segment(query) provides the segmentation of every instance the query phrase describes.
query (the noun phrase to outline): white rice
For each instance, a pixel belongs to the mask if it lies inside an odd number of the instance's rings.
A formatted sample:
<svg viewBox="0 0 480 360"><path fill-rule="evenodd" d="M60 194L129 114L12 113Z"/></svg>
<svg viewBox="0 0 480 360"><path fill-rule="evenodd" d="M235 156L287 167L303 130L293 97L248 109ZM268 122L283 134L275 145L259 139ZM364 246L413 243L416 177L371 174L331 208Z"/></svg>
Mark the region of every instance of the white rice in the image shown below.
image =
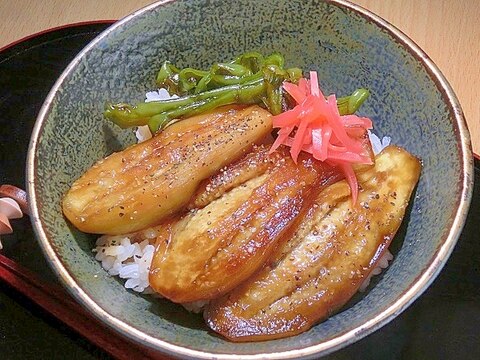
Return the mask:
<svg viewBox="0 0 480 360"><path fill-rule="evenodd" d="M145 102L149 102L156 101L172 99L179 98L175 95L170 96L166 89L157 89L159 90L148 92L146 93L146 97ZM143 126L139 126L135 132L135 135L139 143L149 139L153 136L148 126L147 125Z"/></svg>
<svg viewBox="0 0 480 360"><path fill-rule="evenodd" d="M382 256L379 260L376 266L359 287L359 292L364 292L370 283L372 277L381 273L383 269L385 269L389 266L389 262L393 260L393 255L387 248ZM368 134L370 141L372 145L372 150L375 156L381 152L381 151L391 143L391 137L385 136L380 139L376 134L369 130L368 129Z"/></svg>
<svg viewBox="0 0 480 360"><path fill-rule="evenodd" d="M175 95L170 96L170 95L166 89L158 89L158 90L147 92L145 96L146 97L145 102L148 102L165 100L179 98L177 97L179 96Z"/></svg>
<svg viewBox="0 0 480 360"><path fill-rule="evenodd" d="M391 144L391 137L387 136L385 136L381 139L375 134L369 130L368 129L368 133L370 141L372 145L372 149L374 154L376 155L378 154L386 147Z"/></svg>
<svg viewBox="0 0 480 360"><path fill-rule="evenodd" d="M181 304L187 311L195 313L199 313L203 312L204 307L209 303L209 300L200 300L195 302L185 303Z"/></svg>
<svg viewBox="0 0 480 360"><path fill-rule="evenodd" d="M119 277L126 280L124 286L129 289L145 294L154 292L149 286L148 275L154 252L154 247L147 239L139 243L132 241L132 234L112 236L105 235L97 239L95 250L96 254L95 258L101 262L102 266L110 275ZM382 257L379 261L377 266L365 280L360 287L360 291L364 291L369 284L372 276L380 274L382 270L388 267L388 263L393 259L393 255L387 249ZM371 131L367 131L372 145L372 149L375 155L381 152L384 148L390 144L391 138L386 136L381 139ZM158 91L147 92L145 102L164 100L171 98L175 98L177 96L170 96L167 90L163 89L156 90ZM135 133L139 143L153 137L148 126L139 126ZM182 304L188 311L197 312L201 312L208 301L199 301L195 302Z"/></svg>
<svg viewBox="0 0 480 360"><path fill-rule="evenodd" d="M377 265L367 277L363 282L359 288L359 292L364 292L369 285L373 276L379 275L381 272L389 266L389 262L393 260L393 255L387 248L384 253L380 259L378 261Z"/></svg>
<svg viewBox="0 0 480 360"><path fill-rule="evenodd" d="M155 249L147 240L140 242L132 242L128 235L123 235L113 236L105 235L97 239L95 249L93 250L96 254L95 259L101 262L102 266L110 275L119 277L126 280L124 285L127 289L131 289L138 292L151 292L149 285L148 276Z"/></svg>

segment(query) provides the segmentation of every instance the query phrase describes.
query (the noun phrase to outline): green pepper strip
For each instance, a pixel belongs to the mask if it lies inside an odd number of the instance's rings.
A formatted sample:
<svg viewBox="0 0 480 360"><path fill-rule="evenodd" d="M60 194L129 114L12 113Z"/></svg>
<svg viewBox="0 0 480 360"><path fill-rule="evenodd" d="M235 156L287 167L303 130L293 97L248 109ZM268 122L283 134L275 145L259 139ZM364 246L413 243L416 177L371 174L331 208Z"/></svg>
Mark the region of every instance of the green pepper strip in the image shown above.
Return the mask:
<svg viewBox="0 0 480 360"><path fill-rule="evenodd" d="M105 111L105 116L119 126L125 128L144 125L148 124L153 133L162 129L174 119L191 116L212 110L220 106L238 103L243 104L265 103L273 108L272 112L281 113L281 86L270 92L266 90L272 85L262 79L262 77L243 84L236 84L213 90L176 99L143 103L133 106L126 104L107 104ZM367 89L358 89L352 95L337 99L337 105L341 115L354 114L370 94Z"/></svg>
<svg viewBox="0 0 480 360"><path fill-rule="evenodd" d="M343 97L337 99L337 106L339 110L340 115L348 115L353 114L356 112L369 96L370 94L368 90L363 88L361 88L354 91L350 96Z"/></svg>
<svg viewBox="0 0 480 360"><path fill-rule="evenodd" d="M145 103L140 103L136 106L132 106L125 104L107 104L104 114L107 118L115 123L122 128L126 128L134 126L149 125L152 130L156 131L164 124L175 118L186 117L214 109L217 107L236 103L241 104L247 104L260 103L262 95L265 93L265 84L262 78L258 78L246 83L232 85L180 98L162 101L158 101ZM159 116L151 121L151 118L159 114ZM159 124L159 128L155 128L155 124Z"/></svg>

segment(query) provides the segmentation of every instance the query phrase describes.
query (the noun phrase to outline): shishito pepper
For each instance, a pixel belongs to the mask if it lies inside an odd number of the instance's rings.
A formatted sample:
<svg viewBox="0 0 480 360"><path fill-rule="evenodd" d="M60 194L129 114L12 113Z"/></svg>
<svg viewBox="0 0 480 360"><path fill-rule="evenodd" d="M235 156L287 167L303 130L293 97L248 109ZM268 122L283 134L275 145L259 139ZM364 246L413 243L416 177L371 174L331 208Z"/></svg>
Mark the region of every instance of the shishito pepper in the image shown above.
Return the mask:
<svg viewBox="0 0 480 360"><path fill-rule="evenodd" d="M227 63L215 63L208 71L191 68L179 69L168 61L163 64L157 76L157 87L166 89L170 95L177 95L179 98L131 105L123 103L114 104L108 103L105 109L104 115L120 127L125 128L147 125L153 133L166 127L174 120L188 117L210 111L224 105L237 104L258 104L267 108L275 116L288 108L286 95L282 87L283 82L297 83L302 76L302 70L298 68L284 68L284 57L277 52L265 57L256 52L248 52ZM352 96L338 99L339 111L343 114L351 114L358 108L368 95L364 89L356 91Z"/></svg>
<svg viewBox="0 0 480 360"><path fill-rule="evenodd" d="M216 63L207 71L190 68L180 70L167 61L163 64L157 76L157 87L167 89L171 95L177 95L181 97L175 99L145 103L140 103L134 106L122 103L116 104L107 104L104 114L107 118L123 128L145 125L149 125L151 131L155 132L166 127L174 119L184 118L212 110L221 106L233 104L263 104L272 114L279 114L286 106L281 85L285 81L296 83L302 75L302 71L297 68L284 69L284 59L281 54L275 53L265 58L259 53L252 52L241 55L230 63Z"/></svg>

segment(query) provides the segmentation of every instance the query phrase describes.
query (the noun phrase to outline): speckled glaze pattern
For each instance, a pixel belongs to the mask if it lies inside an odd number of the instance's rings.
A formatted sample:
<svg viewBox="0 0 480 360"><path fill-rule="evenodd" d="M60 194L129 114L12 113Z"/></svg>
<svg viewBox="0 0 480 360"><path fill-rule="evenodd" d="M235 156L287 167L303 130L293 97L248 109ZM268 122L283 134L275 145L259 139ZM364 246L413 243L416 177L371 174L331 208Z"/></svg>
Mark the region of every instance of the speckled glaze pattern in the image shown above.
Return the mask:
<svg viewBox="0 0 480 360"><path fill-rule="evenodd" d="M393 318L420 294L442 267L452 249L463 223L470 199L472 166L469 139L459 106L453 95L445 93L443 81L424 64L423 60L379 20L356 10L344 2L292 0L272 1L224 1L191 0L168 2L148 7L102 34L69 67L52 91L40 114L32 138L27 171L34 226L47 256L66 285L79 300L105 322L136 340L165 352L185 357L211 357L213 353L222 358L236 358L240 355L253 357L270 356L274 358L315 357L359 339ZM74 230L62 216L60 203L63 195L75 179L96 161L134 141L132 131L118 129L102 118L105 101L143 101L145 92L154 88L155 75L162 62L168 58L179 66L207 67L212 61L227 60L247 50L256 50L266 54L275 51L283 52L289 65L318 71L321 85L325 91L345 95L360 87L369 88L372 94L360 113L373 118L377 134L392 136L392 142L404 147L421 159L424 167L411 207L411 211L393 245L396 254L394 262L365 296L354 299L349 307L303 334L285 339L265 342L236 344L224 340L208 331L200 317L188 314L179 306L125 290L120 282L108 276L91 253L95 237Z"/></svg>

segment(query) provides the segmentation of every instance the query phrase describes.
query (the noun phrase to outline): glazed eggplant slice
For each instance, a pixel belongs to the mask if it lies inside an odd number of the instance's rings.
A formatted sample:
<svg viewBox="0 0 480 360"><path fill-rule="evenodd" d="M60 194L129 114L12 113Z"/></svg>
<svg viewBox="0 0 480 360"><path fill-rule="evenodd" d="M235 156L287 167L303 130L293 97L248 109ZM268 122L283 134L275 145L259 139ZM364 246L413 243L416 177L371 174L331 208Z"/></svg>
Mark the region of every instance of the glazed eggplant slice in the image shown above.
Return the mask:
<svg viewBox="0 0 480 360"><path fill-rule="evenodd" d="M234 188L241 185L251 179L259 176L265 173L268 169L272 168L277 161L281 161L282 157L275 153L270 156L269 152L272 142L268 142L259 146L255 145L252 150L239 160L222 169L211 177L202 182L188 206L189 209L197 209L202 208Z"/></svg>
<svg viewBox="0 0 480 360"><path fill-rule="evenodd" d="M406 151L391 145L376 157L375 167L358 175L360 188L357 206L352 206L349 187L345 181L335 183L321 192L303 218L298 218L294 234L273 253L265 267L228 294L211 302L204 313L205 320L211 329L233 341L259 341L291 336L307 330L339 309L352 297L364 280L374 268L399 227L412 192L418 180L421 168L420 162Z"/></svg>
<svg viewBox="0 0 480 360"><path fill-rule="evenodd" d="M193 117L174 124L151 139L111 155L97 163L75 182L65 196L63 202L63 213L79 230L90 233L109 234L121 234L134 232L158 224L168 216L186 206L201 182L226 165L239 158L251 149L253 144L261 142L272 130L271 113L257 106L245 107L230 107Z"/></svg>
<svg viewBox="0 0 480 360"><path fill-rule="evenodd" d="M342 176L339 171L304 154L299 160L298 165L294 163L286 147L272 154L270 159L265 161L267 155L265 147L258 147L242 161L224 169L222 177L231 181L218 182L215 175L206 187L212 191L205 190L198 195L197 199L202 208L192 209L187 215L179 216L164 224L163 229L157 240L157 247L151 266L149 280L152 288L166 298L179 303L207 300L221 296L248 278L263 265L277 245L278 240L286 234L303 208L313 200L321 189L339 180ZM255 170L244 164L250 164ZM215 184L225 184L216 187ZM231 191L224 191L232 187Z"/></svg>
<svg viewBox="0 0 480 360"><path fill-rule="evenodd" d="M270 155L270 149L273 143L273 138L266 138L264 143L258 146L254 144L254 149L239 160L220 170L219 172L202 182L197 191L188 205L188 209L195 209L202 208L225 193L251 179L264 173L275 164L282 160L283 156L277 157L275 152ZM367 132L362 129L363 133L362 145L365 154L374 160L374 156L371 145ZM365 171L373 166L373 162L370 164L354 164L352 168L358 173Z"/></svg>

